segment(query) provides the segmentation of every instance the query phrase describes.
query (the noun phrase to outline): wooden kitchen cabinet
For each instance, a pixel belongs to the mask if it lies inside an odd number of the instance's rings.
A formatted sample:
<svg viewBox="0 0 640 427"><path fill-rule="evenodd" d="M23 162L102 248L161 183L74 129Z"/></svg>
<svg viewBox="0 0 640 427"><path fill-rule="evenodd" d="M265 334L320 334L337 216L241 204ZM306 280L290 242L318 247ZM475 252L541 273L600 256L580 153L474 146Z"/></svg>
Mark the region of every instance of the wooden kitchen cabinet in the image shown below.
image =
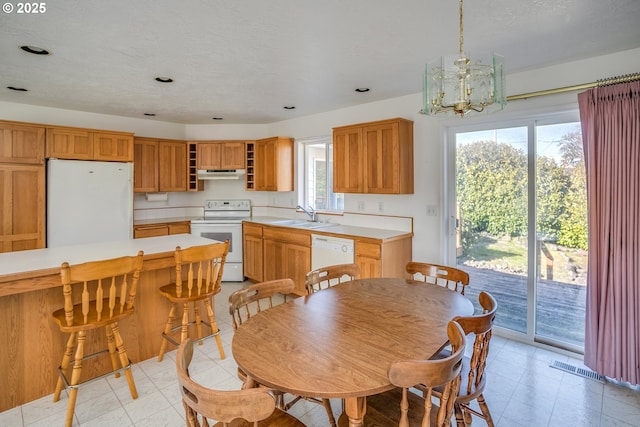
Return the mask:
<svg viewBox="0 0 640 427"><path fill-rule="evenodd" d="M7 252L45 248L45 165L0 164L0 198L3 202L0 207L0 252Z"/></svg>
<svg viewBox="0 0 640 427"><path fill-rule="evenodd" d="M41 165L44 164L44 149L45 127L16 122L0 121L0 163L37 164Z"/></svg>
<svg viewBox="0 0 640 427"><path fill-rule="evenodd" d="M181 141L168 141L160 140L158 144L159 171L158 186L160 192L178 192L187 190L187 146L185 142Z"/></svg>
<svg viewBox="0 0 640 427"><path fill-rule="evenodd" d="M134 157L133 134L123 132L99 131L87 129L63 127L48 127L46 131L46 158L53 158L79 160L111 161L132 162Z"/></svg>
<svg viewBox="0 0 640 427"><path fill-rule="evenodd" d="M151 224L139 225L134 226L134 238L140 238L162 236L177 234L190 234L190 221L180 221L178 222L156 223Z"/></svg>
<svg viewBox="0 0 640 427"><path fill-rule="evenodd" d="M246 149L244 141L197 141L197 168L208 170L220 170L245 169L245 163Z"/></svg>
<svg viewBox="0 0 640 427"><path fill-rule="evenodd" d="M293 176L293 139L284 137L273 137L254 141L248 145L247 158L251 158L253 169L247 176L247 190L268 191L294 191Z"/></svg>
<svg viewBox="0 0 640 427"><path fill-rule="evenodd" d="M8 252L44 248L46 243L45 201L46 197L45 174L45 127L15 122L0 121L0 252Z"/></svg>
<svg viewBox="0 0 640 427"><path fill-rule="evenodd" d="M243 223L243 264L244 276L251 280L258 282L263 282L263 228L257 225L245 223Z"/></svg>
<svg viewBox="0 0 640 427"><path fill-rule="evenodd" d="M361 278L380 277L405 277L405 265L412 260L412 234L397 238L381 241L381 240L361 238L361 237L355 239L355 262L359 265L361 272Z"/></svg>
<svg viewBox="0 0 640 427"><path fill-rule="evenodd" d="M164 140L136 137L134 143L134 192L172 192L187 191L187 169L188 165L187 152L187 145L185 141Z"/></svg>
<svg viewBox="0 0 640 427"><path fill-rule="evenodd" d="M93 157L94 160L130 162L133 161L133 134L116 132L104 132L92 132L92 138L94 154Z"/></svg>
<svg viewBox="0 0 640 427"><path fill-rule="evenodd" d="M285 278L291 278L295 283L295 289L294 293L298 295L306 295L305 280L306 273L311 270L311 239L309 231L299 230L293 228L263 227L263 278L265 281Z"/></svg>
<svg viewBox="0 0 640 427"><path fill-rule="evenodd" d="M345 128L334 129L333 138L333 154L334 158L333 165L333 191L343 193L362 193L364 188L363 169L363 153L362 130L360 127L349 127Z"/></svg>
<svg viewBox="0 0 640 427"><path fill-rule="evenodd" d="M88 130L67 128L47 128L46 135L46 158L52 158L86 160L93 160L93 144L91 134Z"/></svg>
<svg viewBox="0 0 640 427"><path fill-rule="evenodd" d="M158 143L156 139L138 138L134 138L134 192L158 192Z"/></svg>
<svg viewBox="0 0 640 427"><path fill-rule="evenodd" d="M404 194L410 194L414 193L413 176L413 121L397 118L388 120L366 123L334 128L333 136L334 186L334 192L349 193Z"/></svg>

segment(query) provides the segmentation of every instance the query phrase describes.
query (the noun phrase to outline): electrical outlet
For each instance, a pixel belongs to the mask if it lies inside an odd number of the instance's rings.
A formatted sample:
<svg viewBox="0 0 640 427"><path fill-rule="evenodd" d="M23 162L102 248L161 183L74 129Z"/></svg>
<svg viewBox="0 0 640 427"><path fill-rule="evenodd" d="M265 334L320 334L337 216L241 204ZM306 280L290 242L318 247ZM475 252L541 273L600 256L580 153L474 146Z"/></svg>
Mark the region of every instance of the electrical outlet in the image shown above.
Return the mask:
<svg viewBox="0 0 640 427"><path fill-rule="evenodd" d="M382 202L378 202L378 212L382 213L383 211L384 213L384 203Z"/></svg>
<svg viewBox="0 0 640 427"><path fill-rule="evenodd" d="M358 211L364 211L365 209L365 205L364 201L358 201L357 206Z"/></svg>
<svg viewBox="0 0 640 427"><path fill-rule="evenodd" d="M436 205L427 205L426 208L426 215L429 216L437 216L438 210Z"/></svg>

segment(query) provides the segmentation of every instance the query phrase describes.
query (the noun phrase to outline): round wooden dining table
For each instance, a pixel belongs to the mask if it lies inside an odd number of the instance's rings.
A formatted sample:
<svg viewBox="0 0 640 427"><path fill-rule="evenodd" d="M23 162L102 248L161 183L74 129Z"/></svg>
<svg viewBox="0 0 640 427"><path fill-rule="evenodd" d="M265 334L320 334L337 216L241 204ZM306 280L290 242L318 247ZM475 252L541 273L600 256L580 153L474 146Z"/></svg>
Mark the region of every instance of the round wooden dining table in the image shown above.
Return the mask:
<svg viewBox="0 0 640 427"><path fill-rule="evenodd" d="M269 387L300 396L345 399L345 411L351 427L362 426L366 408L366 396L380 393L393 388L387 376L388 367L395 361L406 359L430 359L448 344L446 327L449 320L457 315L467 316L473 313L472 302L458 293L433 284L398 278L370 278L350 281L273 307L254 316L236 330L232 343L232 353L238 365L252 380Z"/></svg>

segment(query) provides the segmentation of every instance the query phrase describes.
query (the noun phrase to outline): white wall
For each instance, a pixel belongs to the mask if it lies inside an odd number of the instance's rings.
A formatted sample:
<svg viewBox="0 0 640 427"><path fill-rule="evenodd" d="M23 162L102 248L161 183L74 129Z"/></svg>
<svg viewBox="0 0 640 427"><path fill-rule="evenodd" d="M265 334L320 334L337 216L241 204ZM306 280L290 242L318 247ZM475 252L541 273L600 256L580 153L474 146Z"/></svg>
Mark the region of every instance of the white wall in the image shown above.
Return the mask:
<svg viewBox="0 0 640 427"><path fill-rule="evenodd" d="M504 111L484 116L444 119L424 116L418 113L421 107L421 93L265 125L182 125L151 120L136 119L0 102L0 119L13 120L135 132L142 136L189 139L253 139L277 135L288 136L299 139L331 134L331 127L397 117L403 117L414 121L414 146L415 194L398 196L380 195L345 195L345 211L357 212L358 201L364 202L365 213L377 213L381 201L386 215L414 216L414 259L444 262L443 246L444 242L444 136L447 126L478 123L487 123L512 117L523 116L532 112L540 113L571 109L577 109L576 92L510 102ZM507 93L511 95L591 82L604 78L640 71L640 48L629 51L508 75L507 80ZM297 193L245 192L242 182L209 181L205 185L205 192L169 194L168 202L146 202L143 196L136 196L136 208L175 206L202 206L204 200L211 198L251 198L254 205L291 207L293 200L297 201ZM434 217L425 215L427 205L438 206L438 215Z"/></svg>

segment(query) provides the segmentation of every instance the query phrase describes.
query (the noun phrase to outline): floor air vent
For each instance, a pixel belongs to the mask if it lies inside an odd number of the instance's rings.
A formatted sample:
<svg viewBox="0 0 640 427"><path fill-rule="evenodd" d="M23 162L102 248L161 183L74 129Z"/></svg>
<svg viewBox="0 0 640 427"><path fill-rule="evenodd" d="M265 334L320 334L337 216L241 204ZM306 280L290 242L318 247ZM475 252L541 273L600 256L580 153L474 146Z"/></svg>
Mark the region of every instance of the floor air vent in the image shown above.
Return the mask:
<svg viewBox="0 0 640 427"><path fill-rule="evenodd" d="M601 382L604 382L604 377L597 373L589 369L581 368L574 366L570 364L554 360L550 365L550 367L576 375L582 377L594 380Z"/></svg>

